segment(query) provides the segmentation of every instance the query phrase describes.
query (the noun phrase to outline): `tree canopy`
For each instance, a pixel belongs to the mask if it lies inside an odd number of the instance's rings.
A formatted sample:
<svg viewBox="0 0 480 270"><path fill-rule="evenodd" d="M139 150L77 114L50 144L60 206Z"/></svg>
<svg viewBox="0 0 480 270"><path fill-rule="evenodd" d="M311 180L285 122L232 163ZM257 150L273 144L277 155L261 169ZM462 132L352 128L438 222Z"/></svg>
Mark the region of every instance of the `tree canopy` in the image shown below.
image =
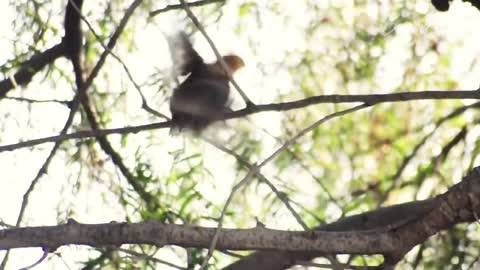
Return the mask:
<svg viewBox="0 0 480 270"><path fill-rule="evenodd" d="M479 263L480 170L479 166L480 50L477 29L480 24L479 1L293 1L285 0L263 1L204 0L190 1L91 1L75 0L53 1L23 0L0 3L2 38L0 53L0 169L2 176L0 183L0 269L36 268L41 269L298 269L471 269ZM168 104L174 88L185 78L172 73L172 54L177 48L169 46L169 36L184 30L201 56L209 63L228 53L241 56L246 65L231 79L231 109L199 135L184 132L172 137L169 132L172 122Z"/></svg>

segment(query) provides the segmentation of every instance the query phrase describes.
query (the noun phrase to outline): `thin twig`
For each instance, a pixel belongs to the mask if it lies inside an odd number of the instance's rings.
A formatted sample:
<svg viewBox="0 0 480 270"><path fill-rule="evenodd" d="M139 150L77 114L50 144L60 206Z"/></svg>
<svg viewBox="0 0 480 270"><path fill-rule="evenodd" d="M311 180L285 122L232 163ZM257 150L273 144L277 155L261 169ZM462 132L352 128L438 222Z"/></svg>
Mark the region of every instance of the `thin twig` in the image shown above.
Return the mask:
<svg viewBox="0 0 480 270"><path fill-rule="evenodd" d="M380 103L418 100L455 99L478 99L477 94L472 91L428 91L424 92L406 92L389 94L375 95L337 95L317 96L299 100L281 103L275 103L259 105L228 113L217 120L225 120L242 117L260 112L275 111L285 111L302 108L312 105L324 103L343 103L360 102L364 101L369 104L375 104ZM38 145L48 142L57 142L69 139L77 139L114 134L119 134L136 133L142 131L171 127L170 121L120 128L107 129L94 131L83 131L62 135L52 136L6 145L0 146L0 152L16 150L16 149Z"/></svg>
<svg viewBox="0 0 480 270"><path fill-rule="evenodd" d="M410 162L417 154L422 146L432 137L441 126L449 120L455 118L463 113L467 110L472 108L476 108L480 107L480 102L477 102L470 105L460 107L456 109L447 115L441 118L435 122L434 127L431 131L422 138L414 147L409 154L405 157L395 173L392 177L392 183L390 187L384 192L382 196L379 200L378 205L382 205L387 198L389 193L396 188L398 188L400 184L400 178L407 166Z"/></svg>
<svg viewBox="0 0 480 270"><path fill-rule="evenodd" d="M163 264L170 267L181 270L186 270L189 268L182 267L164 260L159 259L149 255L140 253L135 251L129 250L128 249L118 248L117 250L124 253L137 257L147 260L149 260L153 261L157 263Z"/></svg>
<svg viewBox="0 0 480 270"><path fill-rule="evenodd" d="M151 203L155 201L155 200L144 188L137 180L124 163L122 158L115 150L105 136L97 136L98 143L102 149L111 159L115 166L117 166L124 176L128 182L139 195L142 200L148 205L157 205ZM81 98L81 103L84 109L85 114L88 121L90 125L93 130L98 130L99 128L97 117L92 109L90 99L88 95L84 94ZM102 44L103 48L120 62L126 70L129 75L132 82L137 88L142 98L144 107L148 107L146 100L138 85L136 83L131 76L128 69L121 59L116 56L108 47ZM128 14L133 14L134 9L133 8L126 12L131 12ZM76 11L80 13L81 12L77 7ZM74 7L76 7L74 3L70 0ZM84 17L80 16L82 18L88 23ZM157 115L161 115L159 112ZM90 29L93 31L93 28ZM141 2L140 0L138 4ZM165 116L165 118L169 118Z"/></svg>
<svg viewBox="0 0 480 270"><path fill-rule="evenodd" d="M0 221L0 226L1 226L8 229L12 228L16 227L15 226L4 222L1 218Z"/></svg>
<svg viewBox="0 0 480 270"><path fill-rule="evenodd" d="M21 97L15 97L7 96L3 98L7 100L12 100L22 102L31 103L29 104L42 103L57 103L59 104L68 106L70 103L70 101L62 100L54 100L56 99L48 100L38 100Z"/></svg>
<svg viewBox="0 0 480 270"><path fill-rule="evenodd" d="M336 206L340 208L343 213L343 207L337 199L335 199L331 193L319 177L316 176L309 167L304 164L301 159L296 153L289 149L287 149L287 151L300 165L304 171L305 171L318 183L320 187L327 196L329 200L333 202ZM277 142L282 144L284 143L282 139L280 137L273 135L270 131L265 128L261 126L256 125L255 123L251 122L254 125L259 129L276 140Z"/></svg>
<svg viewBox="0 0 480 270"><path fill-rule="evenodd" d="M30 196L38 182L39 182L42 176L46 173L50 163L60 146L63 141L56 141L50 152L45 160L27 189L23 195L22 201L15 225L18 227L23 219L24 214L29 201ZM59 136L65 135L68 130L72 124L75 114L78 109L79 105L79 97L78 92L72 101L72 106L69 114L63 128L62 129ZM7 251L0 265L0 269L4 269L8 261L10 250Z"/></svg>
<svg viewBox="0 0 480 270"><path fill-rule="evenodd" d="M170 4L172 5L168 5L161 9L156 10L149 13L149 16L152 17L157 15L161 13L167 12L171 10L183 9L181 8L183 8L182 4ZM190 2L186 4L191 7L196 7L203 6L208 4L219 3L223 3L226 1L224 0L201 0L203 1L200 1Z"/></svg>
<svg viewBox="0 0 480 270"><path fill-rule="evenodd" d="M38 260L33 264L29 266L22 268L19 269L21 270L27 270L32 269L41 263L46 259L48 255L48 251L45 249L43 249L43 253L40 259Z"/></svg>
<svg viewBox="0 0 480 270"><path fill-rule="evenodd" d="M381 268L377 266L355 266L347 264L338 264L337 267L342 267L339 269L359 270L380 270ZM315 263L308 261L296 261L296 264L299 265L311 267L316 267L326 269L335 269L335 266L332 265Z"/></svg>
<svg viewBox="0 0 480 270"><path fill-rule="evenodd" d="M294 217L295 219L305 231L310 230L308 226L303 220L299 214L294 209L285 193L280 192L271 181L258 171L255 175L259 176L262 181L270 187L270 188L276 195L285 205L290 212ZM255 167L252 165L241 156L232 150L222 145L217 143L213 140L204 137L205 140L217 148L233 156L240 162L247 166L249 169L253 169ZM338 261L332 256L328 254L327 259L331 261L333 265L332 268L338 270L342 269Z"/></svg>
<svg viewBox="0 0 480 270"><path fill-rule="evenodd" d="M294 209L285 193L279 191L272 182L267 179L262 173L258 172L256 175L275 193L278 199L284 203L287 208L291 213L299 224L304 230L309 230L309 227L305 223L300 216ZM218 143L211 139L204 137L205 142L206 141L218 149L234 157L245 166L249 169L253 169L253 165L244 158L232 150Z"/></svg>
<svg viewBox="0 0 480 270"><path fill-rule="evenodd" d="M244 255L238 254L234 252L227 250L220 250L220 252L232 257L236 258L240 258L240 259L245 257Z"/></svg>
<svg viewBox="0 0 480 270"><path fill-rule="evenodd" d="M245 185L250 181L251 177L259 171L259 167L254 165L253 164L253 168L249 170L249 171L243 179L233 187L227 199L223 208L220 216L218 220L218 224L208 250L208 252L199 270L204 270L207 265L209 260L212 256L222 228L223 224L224 217L230 203L237 191Z"/></svg>
<svg viewBox="0 0 480 270"><path fill-rule="evenodd" d="M260 167L264 166L264 165L272 160L279 154L285 150L301 137L307 133L318 127L321 124L331 119L350 113L366 108L372 106L368 104L362 104L351 108L333 113L317 121L308 127L302 130L296 135L289 139L279 148L258 165Z"/></svg>
<svg viewBox="0 0 480 270"><path fill-rule="evenodd" d="M79 131L73 133L56 135L42 138L34 139L26 141L13 144L0 146L0 152L6 151L10 151L22 148L29 147L45 143L52 142L62 142L66 140L73 139L82 139L94 137L103 136L114 134L122 134L137 133L141 131L151 130L170 127L170 121L166 121L168 122L163 122L151 124L135 126L129 126L121 128L90 130Z"/></svg>

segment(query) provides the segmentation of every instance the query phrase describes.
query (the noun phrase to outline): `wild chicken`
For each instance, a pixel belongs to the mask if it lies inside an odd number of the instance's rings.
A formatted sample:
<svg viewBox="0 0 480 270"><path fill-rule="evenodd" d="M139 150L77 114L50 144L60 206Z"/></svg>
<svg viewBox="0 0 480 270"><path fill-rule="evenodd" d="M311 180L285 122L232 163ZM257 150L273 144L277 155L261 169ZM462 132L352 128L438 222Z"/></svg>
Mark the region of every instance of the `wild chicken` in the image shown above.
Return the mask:
<svg viewBox="0 0 480 270"><path fill-rule="evenodd" d="M200 55L196 52L185 33L181 32L175 38L171 45L174 64L178 74L183 76L189 75L178 87L174 89L170 102L170 108L172 115L172 124L171 133L175 133L185 129L193 131L197 135L213 122L222 118L222 115L230 110L229 105L229 78L239 69L244 66L243 60L239 57L235 55L229 55L223 56L223 60L228 67L228 71L224 69L219 61L207 64Z"/></svg>

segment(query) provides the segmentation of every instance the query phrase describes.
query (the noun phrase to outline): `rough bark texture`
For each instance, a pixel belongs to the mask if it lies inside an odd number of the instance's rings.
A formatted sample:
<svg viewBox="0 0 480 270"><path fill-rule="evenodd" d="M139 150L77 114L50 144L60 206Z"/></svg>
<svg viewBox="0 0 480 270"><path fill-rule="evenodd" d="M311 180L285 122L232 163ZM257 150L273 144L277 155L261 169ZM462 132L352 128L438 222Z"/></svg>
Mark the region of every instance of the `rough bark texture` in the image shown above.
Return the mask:
<svg viewBox="0 0 480 270"><path fill-rule="evenodd" d="M282 231L263 228L243 229L222 229L216 248L234 250L278 250L256 253L231 265L225 269L283 269L293 264L298 260L310 259L321 255L342 253L355 254L382 254L391 260L396 261L402 258L406 252L439 231L450 228L459 223L475 221L474 212L480 212L480 176L475 169L459 183L443 194L429 200L408 203L380 209L359 215L345 218L333 223L319 227L311 231ZM169 244L187 247L197 247L208 248L216 228L207 228L151 222L133 224L123 223L113 223L89 225L70 222L65 225L8 229L0 231L0 249L27 247L43 247L51 251L62 245L75 244L96 246L128 244L150 244L160 246Z"/></svg>

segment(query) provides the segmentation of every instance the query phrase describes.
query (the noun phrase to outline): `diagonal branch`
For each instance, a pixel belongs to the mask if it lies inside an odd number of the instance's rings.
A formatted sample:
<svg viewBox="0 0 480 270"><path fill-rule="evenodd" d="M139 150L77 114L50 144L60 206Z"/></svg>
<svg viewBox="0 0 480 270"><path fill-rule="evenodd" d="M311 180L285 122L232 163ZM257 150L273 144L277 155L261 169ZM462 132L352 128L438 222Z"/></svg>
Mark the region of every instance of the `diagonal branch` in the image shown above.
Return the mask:
<svg viewBox="0 0 480 270"><path fill-rule="evenodd" d="M342 116L371 106L368 104L362 104L357 106L330 114L319 120L314 123L301 131L291 138L284 142L284 144L276 150L269 156L261 162L258 166L261 167L265 165L269 162L273 160L279 154L284 151L293 144L300 138L317 127L325 122L330 120L334 118Z"/></svg>
<svg viewBox="0 0 480 270"><path fill-rule="evenodd" d="M21 85L25 85L29 83L32 79L35 74L42 69L47 65L52 63L58 58L64 56L65 52L65 47L63 42L62 42L42 52L33 55L30 59L20 64L20 69L12 76L0 81L0 98L2 98L11 90Z"/></svg>
<svg viewBox="0 0 480 270"><path fill-rule="evenodd" d="M84 21L87 26L93 35L104 50L109 52L112 57L120 63L127 75L130 81L134 86L141 98L142 102L142 108L148 112L158 117L168 120L171 120L163 114L158 112L150 107L141 89L141 86L136 82L131 73L130 70L120 57L118 56L104 44L100 37L94 29L90 23L81 13L79 9L77 9L77 13L78 12L82 21Z"/></svg>
<svg viewBox="0 0 480 270"><path fill-rule="evenodd" d="M261 173L257 171L256 175L274 192L277 197L285 206L288 210L293 216L299 225L306 231L310 229L307 224L303 221L301 217L295 210L291 204L289 199L286 194L278 190L276 186L267 178ZM255 170L255 165L253 165L249 162L243 157L232 150L222 145L217 143L213 140L205 137L203 139L218 149L234 157L241 163L250 170ZM344 269L344 267L337 261L335 257L328 255L327 258L332 262L333 266L330 267L333 269Z"/></svg>
<svg viewBox="0 0 480 270"><path fill-rule="evenodd" d="M395 173L392 177L392 183L390 187L386 190L380 199L379 202L380 205L386 200L389 193L394 189L400 187L400 179L403 173L407 166L417 154L421 148L435 133L441 126L449 120L453 119L463 113L467 110L473 108L480 108L480 102L477 102L470 105L460 107L456 109L447 115L441 118L435 122L435 127L418 142L412 150L402 161L399 167Z"/></svg>
<svg viewBox="0 0 480 270"><path fill-rule="evenodd" d="M157 15L161 13L168 12L168 11L182 9L184 5L180 4L170 4L172 5L168 5L161 9L156 10L149 13L149 16L152 17ZM199 0L201 1L189 2L186 4L190 7L198 7L203 6L208 4L219 3L225 3L226 0Z"/></svg>
<svg viewBox="0 0 480 270"><path fill-rule="evenodd" d="M305 230L308 230L309 228L299 215L294 209L286 195L277 189L275 185L261 173L259 172L255 174L275 193L277 197L286 207L294 217L299 225ZM218 149L232 156L239 162L244 165L247 169L251 170L254 169L254 165L247 160L243 157L232 150L218 143L213 140L208 138L204 138L205 142L206 141Z"/></svg>
<svg viewBox="0 0 480 270"><path fill-rule="evenodd" d="M102 150L111 157L112 161L120 170L128 182L145 202L149 205L157 206L156 201L135 178L135 177L130 171L124 163L122 157L115 150L105 136L96 136ZM80 101L85 112L88 121L93 131L94 130L98 130L100 127L98 123L97 118L92 108L89 96L87 94L85 90L80 93ZM132 15L134 11L141 1L135 1L127 11L122 21L126 23L127 19ZM93 29L72 0L69 3L75 7L76 16L80 22L80 18L84 20L93 32ZM81 67L75 69L77 87L82 90L84 82L81 76L81 71L77 73L77 69L81 70ZM104 52L109 53L118 60L123 63L116 55L112 53L111 49L102 43L102 47L104 48ZM78 58L76 54L71 57L74 68L78 64ZM142 94L142 96L145 103L145 100ZM126 68L125 64L123 68ZM137 86L135 82L133 83Z"/></svg>
<svg viewBox="0 0 480 270"><path fill-rule="evenodd" d="M298 139L319 126L325 122L337 117L343 116L343 115L371 106L366 104L361 105L344 110L333 113L322 118L301 131L297 134L288 140L280 147L270 155L257 165L253 165L249 170L246 176L238 183L233 187L224 205L221 213L218 219L218 223L217 227L210 244L207 256L205 257L202 265L200 269L204 269L210 258L213 254L213 250L217 248L217 244L222 228L224 218L228 208L234 196L238 190L248 183L252 176L260 173L260 169L282 152L292 145Z"/></svg>
<svg viewBox="0 0 480 270"><path fill-rule="evenodd" d="M81 92L85 94L87 90L93 82L94 79L98 74L106 59L108 52L105 50L100 57L85 83L81 77L76 77L76 81L80 87L77 93L71 103L71 107L70 112L62 130L61 131L59 136L64 136L72 124L75 115L80 105ZM19 226L23 218L29 199L29 197L42 176L46 173L49 165L55 155L61 144L62 141L56 141L50 153L35 177L31 182L30 186L24 194L18 217L17 218L16 226ZM134 9L140 4L141 0L135 0L127 11L116 30L110 39L107 47L111 49L114 47L118 38L125 27ZM0 266L0 269L4 269L8 260L9 251L8 250ZM76 76L81 74L81 70L79 70L80 63L73 61ZM68 7L73 8L69 1Z"/></svg>
<svg viewBox="0 0 480 270"><path fill-rule="evenodd" d="M157 200L149 193L145 189L130 171L124 163L122 158L119 153L115 150L105 136L95 136L99 144L102 149L107 155L111 157L113 164L117 166L128 182L139 195L145 203L149 206L153 206L153 208L157 208L158 206ZM86 114L88 121L90 125L93 130L99 130L99 125L95 115L91 107L90 102L88 96L82 97L82 106Z"/></svg>

